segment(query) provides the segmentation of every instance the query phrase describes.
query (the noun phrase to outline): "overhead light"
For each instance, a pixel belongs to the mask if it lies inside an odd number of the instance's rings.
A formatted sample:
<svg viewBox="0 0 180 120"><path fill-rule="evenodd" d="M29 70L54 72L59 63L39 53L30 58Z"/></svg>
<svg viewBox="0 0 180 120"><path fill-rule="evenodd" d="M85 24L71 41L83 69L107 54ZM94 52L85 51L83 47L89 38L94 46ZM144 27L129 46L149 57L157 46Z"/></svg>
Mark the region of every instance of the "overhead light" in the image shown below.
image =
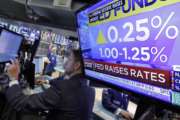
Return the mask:
<svg viewBox="0 0 180 120"><path fill-rule="evenodd" d="M67 8L71 8L72 0L54 0L53 3L54 6L63 7Z"/></svg>

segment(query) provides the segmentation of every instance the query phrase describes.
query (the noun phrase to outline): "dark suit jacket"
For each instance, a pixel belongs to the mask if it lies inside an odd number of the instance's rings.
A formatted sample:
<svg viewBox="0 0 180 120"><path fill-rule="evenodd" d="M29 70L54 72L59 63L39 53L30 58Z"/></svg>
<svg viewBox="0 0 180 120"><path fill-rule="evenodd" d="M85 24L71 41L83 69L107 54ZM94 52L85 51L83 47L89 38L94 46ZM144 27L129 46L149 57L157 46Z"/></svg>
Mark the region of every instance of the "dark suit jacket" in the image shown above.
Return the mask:
<svg viewBox="0 0 180 120"><path fill-rule="evenodd" d="M56 80L51 83L51 87L45 91L45 92L29 96L24 95L19 85L15 85L9 88L8 89L6 93L6 97L11 106L16 110L22 112L29 112L27 111L34 112L43 110L47 110L51 111L49 113L48 120L88 120L88 98L87 94L88 90L88 85L87 87L86 82L81 75L77 75L70 78L72 79L66 80Z"/></svg>

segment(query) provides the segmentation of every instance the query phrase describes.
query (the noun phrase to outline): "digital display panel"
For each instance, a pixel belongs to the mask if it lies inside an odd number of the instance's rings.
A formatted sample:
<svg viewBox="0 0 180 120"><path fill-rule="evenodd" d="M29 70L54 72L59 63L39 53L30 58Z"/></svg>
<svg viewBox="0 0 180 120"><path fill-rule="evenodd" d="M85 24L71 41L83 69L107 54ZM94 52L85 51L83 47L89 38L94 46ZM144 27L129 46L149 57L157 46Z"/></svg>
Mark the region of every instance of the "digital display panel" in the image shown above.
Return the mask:
<svg viewBox="0 0 180 120"><path fill-rule="evenodd" d="M23 35L26 39L32 41L39 40L40 38L40 30L29 28L30 27L21 26L20 28L19 26L18 33Z"/></svg>
<svg viewBox="0 0 180 120"><path fill-rule="evenodd" d="M31 27L30 24L27 23L27 26L26 23L22 22L16 22L12 20L6 20L2 19L2 21L0 18L0 27L5 28L9 30L17 33L23 35L25 39L33 42L36 40L40 40L41 31L38 29Z"/></svg>
<svg viewBox="0 0 180 120"><path fill-rule="evenodd" d="M168 0L164 1L158 0L125 0L125 4L123 6L120 0L102 0L102 1L82 11L77 14L78 30L85 68L85 74L90 77L95 78L120 87L126 89L170 103L174 105L180 106L180 58L179 54L180 50L180 35L179 31L180 27L179 20L180 22L180 13L177 11L180 7L180 0Z"/></svg>
<svg viewBox="0 0 180 120"><path fill-rule="evenodd" d="M17 56L19 48L22 42L23 38L22 36L15 34L6 30L3 30L0 37L0 44L1 42L0 47L0 53L14 56Z"/></svg>

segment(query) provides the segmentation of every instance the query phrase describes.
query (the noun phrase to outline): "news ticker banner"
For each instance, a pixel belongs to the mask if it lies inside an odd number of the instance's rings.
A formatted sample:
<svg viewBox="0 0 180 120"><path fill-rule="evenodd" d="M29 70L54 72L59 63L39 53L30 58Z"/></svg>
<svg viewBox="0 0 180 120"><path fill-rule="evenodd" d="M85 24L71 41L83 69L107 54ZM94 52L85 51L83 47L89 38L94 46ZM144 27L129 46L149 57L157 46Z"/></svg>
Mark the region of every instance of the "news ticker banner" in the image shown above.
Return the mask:
<svg viewBox="0 0 180 120"><path fill-rule="evenodd" d="M142 83L135 81L130 80L116 77L109 75L101 73L87 69L85 69L85 73L89 76L95 76L100 80L102 80L120 87L137 92L138 93L153 97L164 101L167 102L172 103L172 104L180 106L180 93L171 90L158 87Z"/></svg>
<svg viewBox="0 0 180 120"><path fill-rule="evenodd" d="M173 91L180 92L180 72L176 71L171 71L155 69L151 68L141 67L129 66L131 65L116 64L101 62L89 60L85 60L84 63L86 69L112 76L116 77L117 78L123 78L127 79L131 81L136 81L150 85L152 85L163 88L167 89L171 89ZM106 81L109 82L111 81Z"/></svg>
<svg viewBox="0 0 180 120"><path fill-rule="evenodd" d="M137 81L139 82L148 84L156 86L161 87L168 89L171 89L172 85L171 77L171 73L168 71L164 70L152 69L153 68L137 67L128 65L118 64L108 63L95 61L85 60L84 63L86 69L94 71L105 74L113 76L120 78L123 78L128 79L133 81Z"/></svg>
<svg viewBox="0 0 180 120"><path fill-rule="evenodd" d="M90 12L89 17L97 17L97 19L91 20L91 23L89 23L88 34L90 43L87 47L91 49L91 57L94 59L101 59L107 61L133 62L153 65L160 68L172 69L172 65L180 65L179 56L178 56L180 49L180 37L179 32L180 26L179 21L180 17L180 13L178 10L180 7L180 0L168 0L164 1L156 0L140 0L138 4L133 0L127 0L124 7L123 6L115 8L110 7L108 8L104 8L101 6L95 9L102 11ZM129 6L129 11L125 10L125 5L127 10ZM110 12L105 11L109 9Z"/></svg>
<svg viewBox="0 0 180 120"><path fill-rule="evenodd" d="M92 70L86 69L85 70L86 75L91 76L96 76L97 79L110 83L114 85L119 86L126 89L131 90L137 93L144 94L144 95L153 97L164 101L167 102L171 103L171 94L172 94L170 90L168 89L158 87L142 83L137 81L133 81L128 79L116 77L111 75L106 74L97 72ZM176 101L174 96L174 101L178 102L177 99ZM178 95L177 93L176 97Z"/></svg>
<svg viewBox="0 0 180 120"><path fill-rule="evenodd" d="M154 97L161 100L180 106L180 93L177 91L180 91L179 87L180 85L179 83L180 79L180 72L174 71L173 72L148 68L143 67L136 67L127 65L117 64L112 64L101 62L97 62L89 60L85 60L85 71L86 75L90 76L94 76L98 79L121 87L126 89L135 91L135 92ZM171 88L173 84L174 88ZM172 79L174 79L174 83L173 81Z"/></svg>

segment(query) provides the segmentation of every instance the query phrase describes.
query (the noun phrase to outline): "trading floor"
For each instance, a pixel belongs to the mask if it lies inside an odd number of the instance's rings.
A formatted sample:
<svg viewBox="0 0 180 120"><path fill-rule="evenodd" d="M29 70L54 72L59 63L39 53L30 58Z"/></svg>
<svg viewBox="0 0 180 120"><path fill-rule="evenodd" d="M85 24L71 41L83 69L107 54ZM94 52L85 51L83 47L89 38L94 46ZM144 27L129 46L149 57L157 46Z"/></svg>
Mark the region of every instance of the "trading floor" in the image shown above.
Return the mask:
<svg viewBox="0 0 180 120"><path fill-rule="evenodd" d="M0 0L0 120L180 120L180 40L180 11L180 0Z"/></svg>

